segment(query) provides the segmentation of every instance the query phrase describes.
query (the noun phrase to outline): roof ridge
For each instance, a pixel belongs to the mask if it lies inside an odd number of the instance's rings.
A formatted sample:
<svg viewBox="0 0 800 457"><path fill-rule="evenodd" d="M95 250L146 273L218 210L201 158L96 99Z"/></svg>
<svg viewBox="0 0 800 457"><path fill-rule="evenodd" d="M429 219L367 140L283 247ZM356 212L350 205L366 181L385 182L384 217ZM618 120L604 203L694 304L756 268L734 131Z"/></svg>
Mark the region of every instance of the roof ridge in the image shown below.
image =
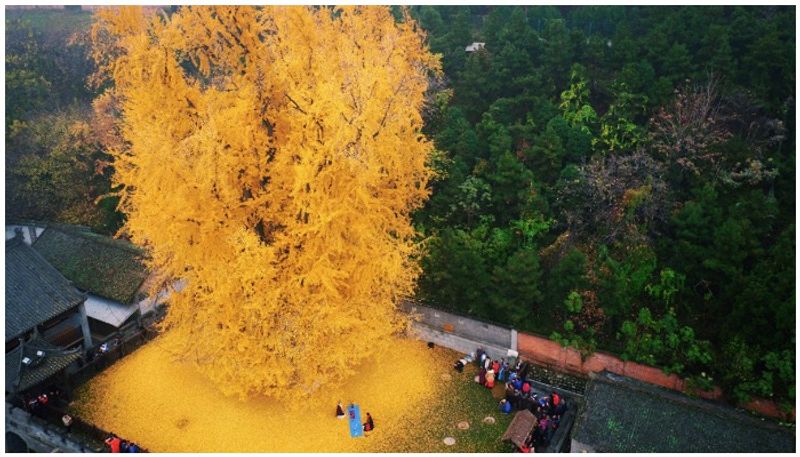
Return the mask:
<svg viewBox="0 0 800 457"><path fill-rule="evenodd" d="M57 224L46 227L63 233L67 235L71 235L78 236L88 241L106 245L112 248L126 250L139 255L146 255L145 250L129 241L97 233L88 228L83 228L83 226L69 226L62 224Z"/></svg>

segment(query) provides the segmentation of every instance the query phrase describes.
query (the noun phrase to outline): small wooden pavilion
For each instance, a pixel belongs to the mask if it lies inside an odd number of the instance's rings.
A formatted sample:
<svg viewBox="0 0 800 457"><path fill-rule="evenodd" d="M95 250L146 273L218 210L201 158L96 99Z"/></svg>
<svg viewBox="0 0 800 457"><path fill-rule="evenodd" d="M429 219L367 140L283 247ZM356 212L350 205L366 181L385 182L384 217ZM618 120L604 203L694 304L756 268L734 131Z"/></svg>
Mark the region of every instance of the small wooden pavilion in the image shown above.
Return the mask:
<svg viewBox="0 0 800 457"><path fill-rule="evenodd" d="M508 428L502 437L502 441L510 441L520 449L524 446L526 440L537 424L537 418L528 410L522 410L517 412Z"/></svg>

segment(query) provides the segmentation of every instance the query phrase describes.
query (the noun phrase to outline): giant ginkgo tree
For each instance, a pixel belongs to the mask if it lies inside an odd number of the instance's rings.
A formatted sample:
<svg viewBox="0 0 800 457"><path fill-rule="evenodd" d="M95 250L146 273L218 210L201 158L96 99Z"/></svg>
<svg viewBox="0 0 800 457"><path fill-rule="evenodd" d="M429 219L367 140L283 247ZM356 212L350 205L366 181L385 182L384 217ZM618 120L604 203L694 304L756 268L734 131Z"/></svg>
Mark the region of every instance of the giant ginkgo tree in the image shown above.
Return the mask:
<svg viewBox="0 0 800 457"><path fill-rule="evenodd" d="M398 309L398 302L412 292L419 269L413 260L417 249L409 216L429 195L431 143L423 137L421 111L429 76L440 71L438 59L427 50L424 34L407 14L398 20L385 7L182 7L171 13L133 8L110 8L97 13L92 33L98 73L93 81L105 89L94 105L108 129L121 208L128 216L124 230L151 253L151 266L169 277L185 279L187 287L172 296L164 327L179 344L170 349L197 365L228 394L281 396L311 393L330 382L342 382L362 362L408 325Z"/></svg>

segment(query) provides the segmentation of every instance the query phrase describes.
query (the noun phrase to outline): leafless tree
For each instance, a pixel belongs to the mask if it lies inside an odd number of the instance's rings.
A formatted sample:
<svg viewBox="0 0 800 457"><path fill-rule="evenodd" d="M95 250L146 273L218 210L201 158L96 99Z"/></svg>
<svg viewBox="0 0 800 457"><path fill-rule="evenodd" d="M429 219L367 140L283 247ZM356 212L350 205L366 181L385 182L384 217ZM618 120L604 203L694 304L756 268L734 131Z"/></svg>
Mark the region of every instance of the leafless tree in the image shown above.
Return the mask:
<svg viewBox="0 0 800 457"><path fill-rule="evenodd" d="M581 168L579 178L569 185L561 187L558 197L573 241L585 240L588 236L605 244L624 240L641 241L649 235L657 233L660 225L667 219L670 206L670 198L664 178L665 170L663 164L640 149L632 153L596 158Z"/></svg>
<svg viewBox="0 0 800 457"><path fill-rule="evenodd" d="M712 148L733 136L724 117L726 113L722 110L717 88L719 83L713 78L709 78L708 82L702 85L691 86L688 80L684 87L675 91L675 97L670 105L663 107L650 119L651 129L650 135L654 152L670 163L675 163L686 171L699 175L702 171L716 168L720 161L720 152Z"/></svg>
<svg viewBox="0 0 800 457"><path fill-rule="evenodd" d="M710 76L706 84L690 86L688 82L684 87L676 91L676 96L670 105L661 108L651 119L650 136L653 152L667 163L693 175L710 174L711 179L731 185L738 185L744 182L752 184L774 177L777 173L770 161L764 159L765 150L785 140L785 128L782 121L768 117L765 110L748 95L740 92L726 97L719 96L718 80ZM735 136L741 139L746 149L745 154L737 154L733 149L724 151L720 146Z"/></svg>

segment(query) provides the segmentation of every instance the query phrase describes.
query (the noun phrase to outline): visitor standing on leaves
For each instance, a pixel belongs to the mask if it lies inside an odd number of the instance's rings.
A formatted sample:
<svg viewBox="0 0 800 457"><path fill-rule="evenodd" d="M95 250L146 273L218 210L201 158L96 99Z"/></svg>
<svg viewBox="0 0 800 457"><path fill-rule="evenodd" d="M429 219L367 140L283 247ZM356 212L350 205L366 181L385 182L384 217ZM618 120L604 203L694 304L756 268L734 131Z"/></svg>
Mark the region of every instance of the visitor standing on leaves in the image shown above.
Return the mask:
<svg viewBox="0 0 800 457"><path fill-rule="evenodd" d="M66 428L66 432L70 434L72 423L73 425L73 418L68 414L64 414L62 417L62 422Z"/></svg>
<svg viewBox="0 0 800 457"><path fill-rule="evenodd" d="M345 414L340 400L337 404L336 409L336 417L340 419L343 419L345 416Z"/></svg>
<svg viewBox="0 0 800 457"><path fill-rule="evenodd" d="M109 446L112 453L118 453L120 452L121 442L120 438L112 434L105 441L105 443Z"/></svg>

